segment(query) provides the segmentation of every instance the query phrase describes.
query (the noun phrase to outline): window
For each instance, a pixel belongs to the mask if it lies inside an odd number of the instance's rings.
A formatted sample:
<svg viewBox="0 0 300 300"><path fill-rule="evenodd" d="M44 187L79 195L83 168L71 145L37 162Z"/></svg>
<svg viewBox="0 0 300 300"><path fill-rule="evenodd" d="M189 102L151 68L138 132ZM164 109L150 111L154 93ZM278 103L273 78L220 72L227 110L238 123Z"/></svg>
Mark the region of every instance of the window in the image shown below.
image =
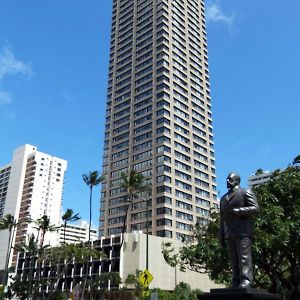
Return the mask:
<svg viewBox="0 0 300 300"><path fill-rule="evenodd" d="M195 190L197 194L202 195L208 197L209 197L210 193L209 195L209 192L202 189L196 187Z"/></svg>
<svg viewBox="0 0 300 300"><path fill-rule="evenodd" d="M185 199L192 200L192 195L189 194L178 190L175 190L176 197L177 196Z"/></svg>
<svg viewBox="0 0 300 300"><path fill-rule="evenodd" d="M165 155L161 155L163 156L158 156L157 159L157 163L161 163L165 161L166 162L171 162L171 158Z"/></svg>
<svg viewBox="0 0 300 300"><path fill-rule="evenodd" d="M191 180L191 176L185 173L178 170L175 170L175 175L182 178L186 180Z"/></svg>
<svg viewBox="0 0 300 300"><path fill-rule="evenodd" d="M152 134L152 132L148 132L146 133L141 135L135 138L134 137L134 142L136 143L141 141L145 139L151 138Z"/></svg>
<svg viewBox="0 0 300 300"><path fill-rule="evenodd" d="M152 159L148 160L147 160L133 165L133 169L135 170L151 166L152 164Z"/></svg>
<svg viewBox="0 0 300 300"><path fill-rule="evenodd" d="M175 165L179 167L188 171L191 171L191 167L190 166L179 161L175 160Z"/></svg>
<svg viewBox="0 0 300 300"><path fill-rule="evenodd" d="M191 231L192 229L192 225L176 221L176 228L187 231Z"/></svg>
<svg viewBox="0 0 300 300"><path fill-rule="evenodd" d="M172 215L172 209L170 208L164 207L160 207L162 208L157 208L157 215L165 214Z"/></svg>
<svg viewBox="0 0 300 300"><path fill-rule="evenodd" d="M172 220L165 218L161 219L158 219L157 222L157 226L172 226Z"/></svg>
<svg viewBox="0 0 300 300"><path fill-rule="evenodd" d="M177 200L176 201L176 206L184 209L191 210L193 209L191 208L193 208L191 204Z"/></svg>
<svg viewBox="0 0 300 300"><path fill-rule="evenodd" d="M179 211L176 210L176 217L179 218L191 221L193 221L193 216L190 214Z"/></svg>
<svg viewBox="0 0 300 300"><path fill-rule="evenodd" d="M166 193L171 193L172 191L171 187L167 186L160 186L158 187L157 188L157 193L168 192Z"/></svg>
<svg viewBox="0 0 300 300"><path fill-rule="evenodd" d="M203 208L197 207L196 208L196 212L202 215L203 216L209 216L209 210Z"/></svg>
<svg viewBox="0 0 300 300"><path fill-rule="evenodd" d="M157 231L157 236L161 237L165 237L172 238L172 231L166 230L161 230Z"/></svg>
<svg viewBox="0 0 300 300"><path fill-rule="evenodd" d="M204 206L209 207L210 205L210 201L203 199L199 197L196 197L196 203Z"/></svg>
<svg viewBox="0 0 300 300"><path fill-rule="evenodd" d="M160 143L164 143L165 142L170 144L171 143L171 139L170 138L165 136L160 136L162 137L158 137L156 140L158 144Z"/></svg>
<svg viewBox="0 0 300 300"><path fill-rule="evenodd" d="M165 145L157 147L157 153L165 152L169 152L170 153L171 152L171 148Z"/></svg>
<svg viewBox="0 0 300 300"><path fill-rule="evenodd" d="M158 197L157 200L157 204L165 203L168 204L172 204L172 199L170 197L164 196L160 196L162 197Z"/></svg>
<svg viewBox="0 0 300 300"><path fill-rule="evenodd" d="M166 182L172 183L171 182L171 177L170 177L166 175L161 175L163 176L158 176L157 179L157 183Z"/></svg>
<svg viewBox="0 0 300 300"><path fill-rule="evenodd" d="M152 150L147 150L149 151L143 152L133 156L133 159L136 160L145 159L143 158L151 157L152 155Z"/></svg>
<svg viewBox="0 0 300 300"><path fill-rule="evenodd" d="M109 209L109 215L122 213L126 211L127 209L127 205L126 205L124 206L123 206L115 208Z"/></svg>
<svg viewBox="0 0 300 300"><path fill-rule="evenodd" d="M164 165L159 166L157 167L157 171L158 175L160 173L166 172L170 173L171 171L171 167Z"/></svg>
<svg viewBox="0 0 300 300"><path fill-rule="evenodd" d="M179 187L184 189L191 190L192 188L193 187L189 184L188 184L176 179L175 181L175 185Z"/></svg>

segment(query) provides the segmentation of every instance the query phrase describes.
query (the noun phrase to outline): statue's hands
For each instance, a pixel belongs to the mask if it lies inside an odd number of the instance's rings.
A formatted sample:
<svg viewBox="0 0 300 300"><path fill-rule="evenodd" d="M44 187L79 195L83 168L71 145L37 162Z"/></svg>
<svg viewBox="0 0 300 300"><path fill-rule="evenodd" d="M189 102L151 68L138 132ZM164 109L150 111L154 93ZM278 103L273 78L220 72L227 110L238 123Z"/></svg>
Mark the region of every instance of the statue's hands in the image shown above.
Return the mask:
<svg viewBox="0 0 300 300"><path fill-rule="evenodd" d="M232 213L237 216L241 215L238 213L240 213L240 209L238 208L234 208L233 210L232 208Z"/></svg>

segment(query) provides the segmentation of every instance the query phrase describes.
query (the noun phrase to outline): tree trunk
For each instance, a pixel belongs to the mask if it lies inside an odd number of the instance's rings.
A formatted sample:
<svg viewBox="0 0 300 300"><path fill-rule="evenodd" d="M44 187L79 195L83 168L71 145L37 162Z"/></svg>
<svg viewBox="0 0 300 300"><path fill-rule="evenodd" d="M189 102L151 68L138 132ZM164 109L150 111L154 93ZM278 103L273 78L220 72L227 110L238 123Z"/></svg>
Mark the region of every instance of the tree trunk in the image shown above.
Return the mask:
<svg viewBox="0 0 300 300"><path fill-rule="evenodd" d="M5 286L7 285L8 277L8 268L10 256L12 247L11 247L13 235L14 235L15 227L13 227L13 231L11 228L9 231L9 237L7 249L7 252L5 264L5 268L3 278L3 285Z"/></svg>
<svg viewBox="0 0 300 300"><path fill-rule="evenodd" d="M64 232L63 239L65 245L65 241L66 229L67 221L64 221Z"/></svg>
<svg viewBox="0 0 300 300"><path fill-rule="evenodd" d="M91 229L92 213L92 191L93 187L91 185L90 190L90 205L89 220L89 232L88 239L90 243L90 235Z"/></svg>

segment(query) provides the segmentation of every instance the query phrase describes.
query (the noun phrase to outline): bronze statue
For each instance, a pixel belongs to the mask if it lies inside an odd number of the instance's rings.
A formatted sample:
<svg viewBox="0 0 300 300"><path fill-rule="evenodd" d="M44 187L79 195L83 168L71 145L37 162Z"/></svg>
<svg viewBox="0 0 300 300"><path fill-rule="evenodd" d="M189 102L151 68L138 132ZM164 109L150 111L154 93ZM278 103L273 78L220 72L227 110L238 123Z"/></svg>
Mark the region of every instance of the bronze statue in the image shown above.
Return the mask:
<svg viewBox="0 0 300 300"><path fill-rule="evenodd" d="M240 176L234 173L230 173L227 178L227 184L228 192L220 199L220 241L222 246L227 244L233 275L231 287L236 288L238 287L245 288L253 286L252 244L252 216L259 211L259 207L255 197L251 191L240 188Z"/></svg>

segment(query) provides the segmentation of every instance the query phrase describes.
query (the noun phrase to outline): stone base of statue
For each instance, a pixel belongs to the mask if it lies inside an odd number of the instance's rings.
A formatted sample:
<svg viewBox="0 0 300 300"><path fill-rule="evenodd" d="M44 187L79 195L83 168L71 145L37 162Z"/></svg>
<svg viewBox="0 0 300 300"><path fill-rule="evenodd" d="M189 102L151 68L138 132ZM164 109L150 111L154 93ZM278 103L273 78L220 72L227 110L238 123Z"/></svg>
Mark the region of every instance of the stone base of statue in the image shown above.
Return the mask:
<svg viewBox="0 0 300 300"><path fill-rule="evenodd" d="M211 288L210 293L206 293L198 296L198 300L280 300L281 296L277 294L272 294L266 291L267 290L252 288L224 288L222 289L212 289Z"/></svg>

